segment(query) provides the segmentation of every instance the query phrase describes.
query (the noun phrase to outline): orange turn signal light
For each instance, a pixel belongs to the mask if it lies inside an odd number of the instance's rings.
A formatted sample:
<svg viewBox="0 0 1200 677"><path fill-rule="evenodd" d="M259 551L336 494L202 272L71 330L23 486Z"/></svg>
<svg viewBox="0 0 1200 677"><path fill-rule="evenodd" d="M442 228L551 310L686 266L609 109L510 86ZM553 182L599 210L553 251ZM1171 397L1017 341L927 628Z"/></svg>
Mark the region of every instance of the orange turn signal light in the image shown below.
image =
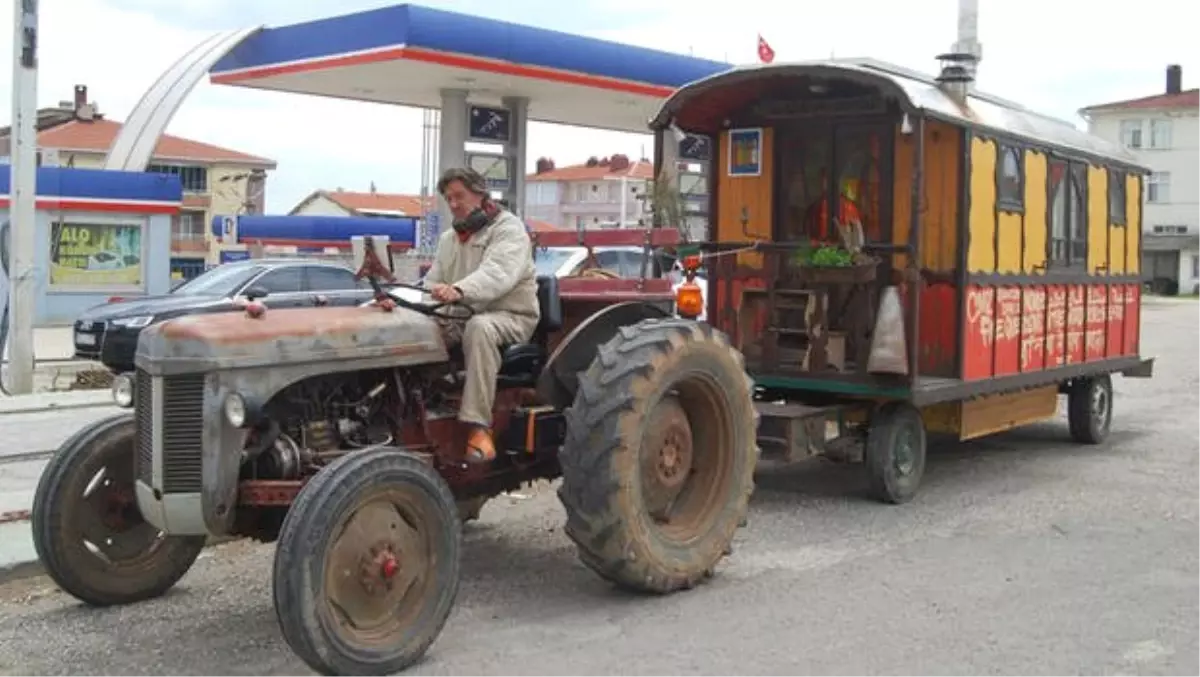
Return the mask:
<svg viewBox="0 0 1200 677"><path fill-rule="evenodd" d="M704 301L702 291L696 283L689 280L680 285L676 292L676 311L681 317L692 319L699 317L702 313L704 308Z"/></svg>

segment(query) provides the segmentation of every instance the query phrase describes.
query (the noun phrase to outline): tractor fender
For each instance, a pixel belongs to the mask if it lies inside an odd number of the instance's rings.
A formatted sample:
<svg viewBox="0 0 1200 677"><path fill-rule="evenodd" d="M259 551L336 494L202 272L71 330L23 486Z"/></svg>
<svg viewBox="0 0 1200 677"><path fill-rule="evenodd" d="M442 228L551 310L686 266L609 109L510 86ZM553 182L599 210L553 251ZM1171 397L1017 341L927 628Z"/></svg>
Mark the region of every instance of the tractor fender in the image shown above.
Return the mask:
<svg viewBox="0 0 1200 677"><path fill-rule="evenodd" d="M659 305L638 301L631 301L608 306L583 320L562 340L548 360L538 380L537 389L539 400L560 410L572 405L578 385L578 374L589 367L599 347L609 340L623 327L634 325L644 320L671 317L671 313Z"/></svg>

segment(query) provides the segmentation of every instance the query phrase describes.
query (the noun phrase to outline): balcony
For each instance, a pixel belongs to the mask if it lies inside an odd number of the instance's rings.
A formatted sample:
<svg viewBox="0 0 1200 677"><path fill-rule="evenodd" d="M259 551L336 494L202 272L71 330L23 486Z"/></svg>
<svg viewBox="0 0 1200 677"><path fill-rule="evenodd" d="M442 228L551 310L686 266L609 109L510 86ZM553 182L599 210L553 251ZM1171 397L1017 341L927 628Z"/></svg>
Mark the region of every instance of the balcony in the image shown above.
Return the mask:
<svg viewBox="0 0 1200 677"><path fill-rule="evenodd" d="M171 249L172 253L200 253L202 254L207 252L207 242L205 234L201 232L182 232L172 231L172 236Z"/></svg>

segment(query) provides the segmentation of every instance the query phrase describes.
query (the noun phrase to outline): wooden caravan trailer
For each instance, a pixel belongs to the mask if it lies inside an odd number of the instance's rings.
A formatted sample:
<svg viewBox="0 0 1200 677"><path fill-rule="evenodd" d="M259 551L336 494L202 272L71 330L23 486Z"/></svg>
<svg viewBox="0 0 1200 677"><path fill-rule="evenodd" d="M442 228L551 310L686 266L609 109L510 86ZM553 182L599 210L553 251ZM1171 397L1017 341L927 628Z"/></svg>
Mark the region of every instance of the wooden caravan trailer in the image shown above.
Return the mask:
<svg viewBox="0 0 1200 677"><path fill-rule="evenodd" d="M670 167L680 138L707 139L711 148L709 241L700 246L709 281L707 320L733 336L762 392L762 455L790 461L835 450L861 449L875 496L896 503L912 498L923 473L926 431L969 439L1053 417L1060 393L1067 395L1071 436L1083 443L1103 441L1111 423L1111 373L1150 377L1153 364L1139 356L1141 197L1146 170L1123 150L1065 123L970 89L965 69L950 63L936 79L877 61L837 61L740 67L685 86L668 99L650 125L658 135L657 166Z"/></svg>

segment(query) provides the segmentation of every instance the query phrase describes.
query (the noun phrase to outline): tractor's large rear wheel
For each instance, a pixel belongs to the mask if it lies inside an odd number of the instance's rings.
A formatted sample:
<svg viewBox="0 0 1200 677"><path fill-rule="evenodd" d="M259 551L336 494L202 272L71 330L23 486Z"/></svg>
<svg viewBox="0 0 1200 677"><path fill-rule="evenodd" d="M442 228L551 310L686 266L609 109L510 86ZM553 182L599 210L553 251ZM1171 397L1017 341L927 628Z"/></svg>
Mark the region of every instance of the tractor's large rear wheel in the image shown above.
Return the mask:
<svg viewBox="0 0 1200 677"><path fill-rule="evenodd" d="M457 594L460 565L460 518L450 488L431 466L415 457L392 448L352 453L335 460L305 485L284 520L274 562L274 595L277 618L285 641L302 660L320 674L380 675L397 673L420 661L440 633L449 616Z"/></svg>
<svg viewBox="0 0 1200 677"><path fill-rule="evenodd" d="M581 374L573 406L568 410L568 429L560 460L564 479L558 493L568 515L566 533L577 544L581 561L602 577L622 587L662 594L693 586L707 576L728 551L747 510L757 456L756 438L757 416L752 397L752 385L739 354L724 335L705 324L672 318L647 320L624 329L602 346L588 369Z"/></svg>

